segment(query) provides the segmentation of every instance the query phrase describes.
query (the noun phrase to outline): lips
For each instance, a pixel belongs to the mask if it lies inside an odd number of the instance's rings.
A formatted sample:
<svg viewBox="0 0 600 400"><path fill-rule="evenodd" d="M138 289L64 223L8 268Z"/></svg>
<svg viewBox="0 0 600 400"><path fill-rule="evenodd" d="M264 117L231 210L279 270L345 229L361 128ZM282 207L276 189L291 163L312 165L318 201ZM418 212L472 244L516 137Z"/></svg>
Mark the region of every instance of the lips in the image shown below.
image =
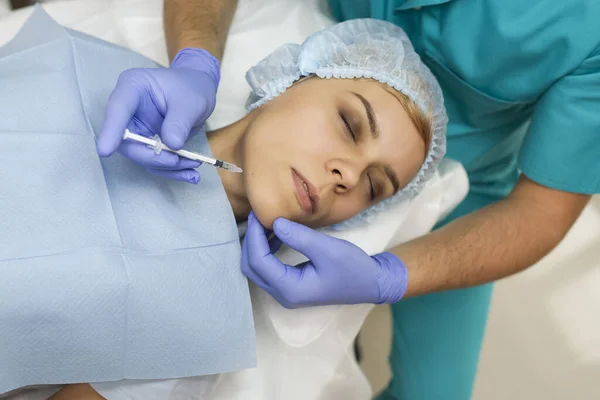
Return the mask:
<svg viewBox="0 0 600 400"><path fill-rule="evenodd" d="M292 176L294 184L296 197L302 209L306 212L312 214L316 212L318 198L316 190L314 186L304 177L296 171L297 170L292 169Z"/></svg>

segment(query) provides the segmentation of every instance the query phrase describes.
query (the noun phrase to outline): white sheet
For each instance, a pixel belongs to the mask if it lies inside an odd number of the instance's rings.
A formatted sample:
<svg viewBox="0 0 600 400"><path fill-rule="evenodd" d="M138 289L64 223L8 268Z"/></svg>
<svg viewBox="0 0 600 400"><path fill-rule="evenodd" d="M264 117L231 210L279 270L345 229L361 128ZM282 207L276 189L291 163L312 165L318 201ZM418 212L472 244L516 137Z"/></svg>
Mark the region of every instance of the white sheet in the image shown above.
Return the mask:
<svg viewBox="0 0 600 400"><path fill-rule="evenodd" d="M353 358L351 344L372 305L334 306L295 310L286 310L260 289L252 287L253 310L257 332L258 368L221 376L156 382L124 382L104 385L100 393L109 399L142 399L281 400L370 399L371 389ZM246 70L284 42L301 42L308 34L333 23L320 0L240 0L232 26L222 66L222 79L217 98L217 107L209 122L212 127L217 128L239 119L245 112L243 106L249 91L244 76ZM45 5L47 12L60 23L135 50L164 65L168 62L162 27L162 0L122 0L118 1L86 0L69 1L61 0ZM367 227L352 231L336 232L336 236L352 241L370 253L375 253L428 232L437 222L461 201L467 193L468 183L465 171L457 162L445 161L436 176L420 196L411 203L401 203L378 218ZM24 9L0 19L0 45L14 35L32 10ZM303 256L283 248L279 256L290 263L302 262ZM53 389L22 394L18 399L39 399L47 397Z"/></svg>

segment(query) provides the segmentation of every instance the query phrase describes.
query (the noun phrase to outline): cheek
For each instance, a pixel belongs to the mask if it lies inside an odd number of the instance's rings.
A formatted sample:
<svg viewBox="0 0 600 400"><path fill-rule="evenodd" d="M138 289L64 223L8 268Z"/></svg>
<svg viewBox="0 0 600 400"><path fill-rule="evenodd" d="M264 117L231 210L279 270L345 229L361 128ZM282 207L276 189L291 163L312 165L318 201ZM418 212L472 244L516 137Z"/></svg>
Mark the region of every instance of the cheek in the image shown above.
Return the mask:
<svg viewBox="0 0 600 400"><path fill-rule="evenodd" d="M396 171L400 184L400 190L410 183L416 176L425 160L422 148L417 146L414 146L412 151L404 151L397 154L390 154L387 158L389 160L389 165Z"/></svg>
<svg viewBox="0 0 600 400"><path fill-rule="evenodd" d="M422 165L425 159L425 147L423 141L416 132L397 136L389 135L381 138L381 142L379 148L379 157L383 162L391 167L396 173L400 182L401 188L408 184L415 177Z"/></svg>
<svg viewBox="0 0 600 400"><path fill-rule="evenodd" d="M245 157L244 170L244 181L245 191L250 207L255 213L258 219L266 228L271 229L273 223L276 218L284 216L288 216L289 212L287 211L288 203L281 188L283 180L283 167L281 167L279 161L273 158L271 152L260 152L248 151Z"/></svg>
<svg viewBox="0 0 600 400"><path fill-rule="evenodd" d="M277 152L286 157L297 155L301 155L306 152L313 152L321 149L325 146L331 146L331 136L333 132L331 112L324 107L314 105L298 104L288 101L274 104L262 112L251 125L247 139L249 143L263 151L268 150Z"/></svg>
<svg viewBox="0 0 600 400"><path fill-rule="evenodd" d="M275 219L279 217L285 217L289 218L289 203L277 182L281 182L282 177L268 169L261 169L254 172L248 173L245 179L246 193L249 203L252 209L261 223L265 228L271 229Z"/></svg>
<svg viewBox="0 0 600 400"><path fill-rule="evenodd" d="M349 219L359 213L367 207L362 196L359 188L358 191L346 196L338 196L334 197L329 207L329 210L319 222L319 227L327 226L339 223Z"/></svg>

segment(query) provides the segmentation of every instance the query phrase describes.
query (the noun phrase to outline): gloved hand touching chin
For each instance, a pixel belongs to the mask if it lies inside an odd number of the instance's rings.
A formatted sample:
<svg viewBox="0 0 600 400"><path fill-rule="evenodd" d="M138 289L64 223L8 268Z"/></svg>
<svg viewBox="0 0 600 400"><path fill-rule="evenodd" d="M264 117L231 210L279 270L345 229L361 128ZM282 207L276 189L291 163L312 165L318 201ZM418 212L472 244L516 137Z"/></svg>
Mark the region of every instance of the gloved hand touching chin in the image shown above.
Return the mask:
<svg viewBox="0 0 600 400"><path fill-rule="evenodd" d="M313 230L303 225L281 218L275 220L273 228L275 236L269 243L263 227L252 212L248 220L248 226L242 250L242 271L251 280L270 294L286 308L292 308L321 305L371 303L395 303L403 297L407 286L407 269L403 262L392 253L386 252L370 256L358 247L347 241L335 238ZM284 265L273 255L278 249L282 242L308 257L309 261L297 266Z"/></svg>
<svg viewBox="0 0 600 400"><path fill-rule="evenodd" d="M217 89L220 77L218 60L205 50L200 49L186 48L179 52L169 68L132 69L124 71L120 76L108 102L105 120L97 141L97 150L100 156L110 156L117 150L126 157L143 166L151 173L176 180L193 183L199 183L200 175L193 169L199 166L199 162L183 158L166 151L156 155L153 150L142 144L123 142L122 137L126 128L136 133L147 136L160 135L164 144L177 151L183 147L191 132L202 126L213 111L215 106Z"/></svg>

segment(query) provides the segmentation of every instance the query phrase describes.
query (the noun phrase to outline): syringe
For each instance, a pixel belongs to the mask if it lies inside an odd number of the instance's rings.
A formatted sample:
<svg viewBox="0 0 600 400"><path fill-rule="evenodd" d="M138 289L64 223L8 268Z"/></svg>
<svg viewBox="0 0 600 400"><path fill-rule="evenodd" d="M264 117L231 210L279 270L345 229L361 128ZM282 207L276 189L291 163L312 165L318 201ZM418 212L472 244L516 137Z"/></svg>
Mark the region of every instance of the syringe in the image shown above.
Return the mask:
<svg viewBox="0 0 600 400"><path fill-rule="evenodd" d="M175 150L171 149L164 144L159 136L157 135L150 137L143 136L132 132L126 129L122 140L130 139L140 143L146 144L158 154L163 150L171 152L192 160L200 161L231 172L243 173L243 170L234 164L195 153L185 150Z"/></svg>

